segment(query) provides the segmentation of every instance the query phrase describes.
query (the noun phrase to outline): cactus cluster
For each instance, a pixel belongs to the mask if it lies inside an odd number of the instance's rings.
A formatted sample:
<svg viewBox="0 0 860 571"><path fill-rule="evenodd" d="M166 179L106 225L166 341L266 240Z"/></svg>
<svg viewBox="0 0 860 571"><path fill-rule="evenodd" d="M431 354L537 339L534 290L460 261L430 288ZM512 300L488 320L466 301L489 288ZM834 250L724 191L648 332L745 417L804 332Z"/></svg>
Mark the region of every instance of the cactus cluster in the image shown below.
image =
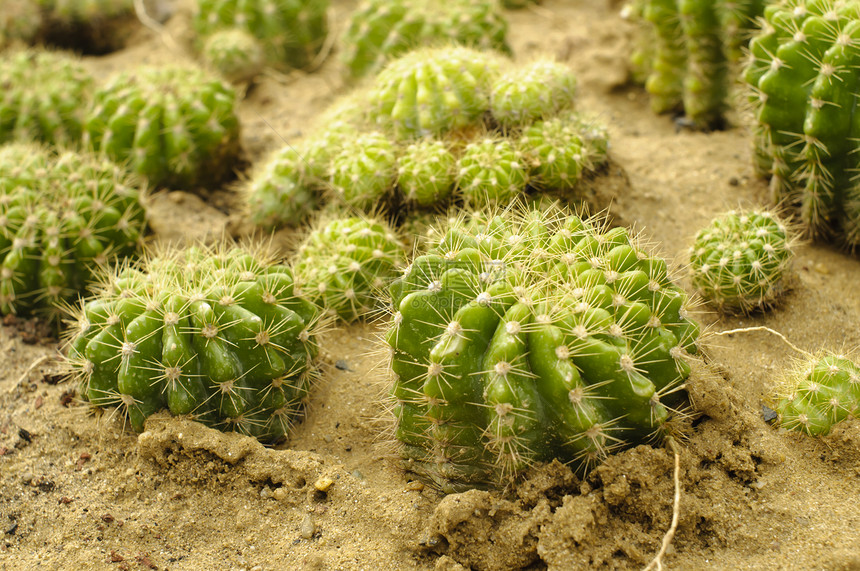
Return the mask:
<svg viewBox="0 0 860 571"><path fill-rule="evenodd" d="M145 227L139 188L124 170L104 159L68 151L61 152L26 143L11 143L0 147L0 235L0 313L26 314L39 310L56 311L56 305L76 298L92 282L96 266L108 263L113 257L129 255L135 251Z"/></svg>
<svg viewBox="0 0 860 571"><path fill-rule="evenodd" d="M860 365L846 356L826 353L807 361L783 383L782 393L776 400L775 409L779 416L780 425L791 430L796 430L811 435L827 435L834 425L849 417L860 418Z"/></svg>
<svg viewBox="0 0 860 571"><path fill-rule="evenodd" d="M117 161L126 163L131 170L145 177L154 185L186 188L219 181L229 174L237 159L239 148L239 122L236 110L236 94L233 88L217 77L191 67L169 66L165 67L144 67L131 72L123 72L114 77L96 91L84 125L84 143Z"/></svg>
<svg viewBox="0 0 860 571"><path fill-rule="evenodd" d="M744 80L751 86L751 99L755 115L754 134L756 166L760 173L769 177L773 202L792 208L797 214L808 234L817 237L839 238L852 248L860 245L860 179L856 176L860 165L860 128L857 93L860 87L856 70L860 63L860 2L854 0L839 2L828 0L812 1L786 0L767 9L762 30L750 43L750 57Z"/></svg>
<svg viewBox="0 0 860 571"><path fill-rule="evenodd" d="M396 434L406 466L447 491L490 485L516 476L531 463L557 458L580 468L599 460L614 450L660 437L667 429L667 422L686 400L682 385L690 372L689 356L697 351L698 326L685 317L686 294L670 280L664 260L646 254L624 228L607 229L602 222L582 218L556 206L539 209L514 209L495 215L456 219L428 253L415 258L405 275L390 286L393 316L385 338L390 348Z"/></svg>
<svg viewBox="0 0 860 571"><path fill-rule="evenodd" d="M299 249L295 270L297 282L306 296L320 307L335 314L348 323L366 316L373 310L384 289L397 276L405 261L405 252L402 244L395 233L384 220L354 217L338 217L331 220L323 218L315 226Z"/></svg>
<svg viewBox="0 0 860 571"><path fill-rule="evenodd" d="M690 271L692 283L704 299L713 303L721 310L748 312L773 305L784 291L786 278L793 257L791 233L775 214L765 211L733 211L716 218L705 228L699 231L690 250Z"/></svg>
<svg viewBox="0 0 860 571"><path fill-rule="evenodd" d="M377 71L389 60L420 46L450 43L509 53L510 49L506 43L507 25L496 0L448 0L442 5L432 0L366 0L352 13L342 40L342 55L348 75L354 78L365 76Z"/></svg>
<svg viewBox="0 0 860 571"><path fill-rule="evenodd" d="M0 143L15 140L33 140L66 145L78 142L81 137L87 98L95 83L76 58L65 53L30 50L13 50L0 55L0 86L4 86L0 98Z"/></svg>
<svg viewBox="0 0 860 571"><path fill-rule="evenodd" d="M740 59L742 48L756 26L756 20L762 13L767 2L762 0L633 0L625 7L625 14L639 23L640 36L631 59L634 78L644 82L651 97L651 107L658 113L681 111L699 128L712 128L722 125L728 101L732 64Z"/></svg>
<svg viewBox="0 0 860 571"><path fill-rule="evenodd" d="M310 66L322 49L329 31L327 18L328 0L197 0L192 25L197 37L198 49L203 50L210 60L214 52L226 48L212 46L213 35L226 30L240 30L247 33L241 42L244 47L250 38L258 44L256 48L242 48L245 55L257 50L263 52L266 65L281 69L303 69ZM229 39L235 47L235 39L229 36L219 36L222 41Z"/></svg>
<svg viewBox="0 0 860 571"><path fill-rule="evenodd" d="M68 342L68 363L79 383L79 393L97 408L116 407L134 430L142 432L146 418L165 407L174 415L188 415L212 427L244 433L267 442L283 439L302 408L316 373L318 309L295 291L291 268L275 263L269 252L225 245L211 248L196 246L149 255L138 265L125 265L104 276L96 294L73 312L78 325L71 330Z"/></svg>

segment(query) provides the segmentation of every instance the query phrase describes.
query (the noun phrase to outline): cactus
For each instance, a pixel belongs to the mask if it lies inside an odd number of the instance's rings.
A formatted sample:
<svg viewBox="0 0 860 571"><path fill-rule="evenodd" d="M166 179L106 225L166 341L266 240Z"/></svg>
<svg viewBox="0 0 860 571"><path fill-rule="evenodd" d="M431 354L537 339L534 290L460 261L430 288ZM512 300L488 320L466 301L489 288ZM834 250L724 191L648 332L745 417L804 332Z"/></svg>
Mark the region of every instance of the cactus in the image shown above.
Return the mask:
<svg viewBox="0 0 860 571"><path fill-rule="evenodd" d="M443 6L431 0L370 0L361 4L352 14L342 40L343 57L348 75L357 78L376 72L389 60L421 46L447 43L511 53L506 41L507 25L495 0L447 0Z"/></svg>
<svg viewBox="0 0 860 571"><path fill-rule="evenodd" d="M745 312L757 309L765 309L774 304L785 289L785 280L793 257L792 237L787 228L774 213L763 211L733 211L716 218L705 228L699 231L690 252L690 272L693 285L704 299L713 303L721 310L738 310Z"/></svg>
<svg viewBox="0 0 860 571"><path fill-rule="evenodd" d="M606 229L603 222L584 219L554 206L530 211L515 207L500 214L458 219L427 254L416 257L404 276L390 286L393 316L385 338L390 347L395 431L406 466L447 491L507 483L531 464L556 458L583 469L615 450L661 436L686 397L682 385L690 373L689 356L697 351L698 326L684 317L686 294L669 280L665 262L644 252L624 228Z"/></svg>
<svg viewBox="0 0 860 571"><path fill-rule="evenodd" d="M526 66L514 68L496 79L491 88L491 101L490 106L493 117L504 128L521 127L540 119L548 118L573 107L576 90L576 79L569 66L547 59L539 59Z"/></svg>
<svg viewBox="0 0 860 571"><path fill-rule="evenodd" d="M507 140L488 137L468 144L465 148L457 164L457 186L465 202L474 207L505 204L524 192L528 183L528 170L519 151L514 144Z"/></svg>
<svg viewBox="0 0 860 571"><path fill-rule="evenodd" d="M237 84L249 82L261 72L265 64L265 53L257 40L247 32L241 29L225 29L213 33L206 39L201 51L201 57L205 65L232 83Z"/></svg>
<svg viewBox="0 0 860 571"><path fill-rule="evenodd" d="M271 253L258 249L222 245L211 248L200 246L146 255L140 265L125 265L104 276L99 292L71 313L78 323L68 338L68 362L82 396L98 408L116 407L135 431L142 432L146 418L165 407L174 415L187 415L223 430L238 431L268 442L282 439L300 412L314 378L319 320L316 307L296 292L290 268L273 262Z"/></svg>
<svg viewBox="0 0 860 571"><path fill-rule="evenodd" d="M291 146L287 146L272 154L253 174L243 187L244 201L248 216L252 223L261 228L272 229L282 226L297 226L307 218L318 206L320 199L318 192L308 182L306 174L307 167L301 150Z"/></svg>
<svg viewBox="0 0 860 571"><path fill-rule="evenodd" d="M640 35L644 35L631 59L634 77L646 76L646 89L651 95L651 106L655 112L662 113L682 110L697 128L714 128L722 125L727 104L732 64L739 59L742 47L750 35L757 17L764 11L766 0L634 0L627 7L624 14L640 22Z"/></svg>
<svg viewBox="0 0 860 571"><path fill-rule="evenodd" d="M0 248L0 313L28 314L37 311L57 312L56 306L77 296L92 282L95 267L109 262L113 257L129 255L136 249L145 225L139 190L135 180L119 167L103 159L68 151L52 151L34 144L12 143L0 147Z"/></svg>
<svg viewBox="0 0 860 571"><path fill-rule="evenodd" d="M0 83L5 91L0 98L0 143L15 140L38 140L53 144L66 145L78 142L82 136L83 109L86 105L88 94L92 88L93 80L76 58L60 52L25 50L8 52L0 56Z"/></svg>
<svg viewBox="0 0 860 571"><path fill-rule="evenodd" d="M797 213L807 234L816 237L839 238L852 248L860 244L860 181L856 175L860 164L857 92L860 87L856 70L860 62L860 2L854 0L846 2L790 0L771 7L766 11L766 25L750 44L751 55L744 78L751 87L751 98L755 115L754 137L756 165L759 172L770 177L772 202L790 207Z"/></svg>
<svg viewBox="0 0 860 571"><path fill-rule="evenodd" d="M200 47L215 33L225 29L234 28L245 31L258 41L266 57L266 63L276 68L287 69L305 69L311 65L322 49L329 31L327 18L328 0L198 0L192 23Z"/></svg>
<svg viewBox="0 0 860 571"><path fill-rule="evenodd" d="M444 204L453 191L456 182L455 175L456 159L445 142L431 139L424 139L407 146L399 158L397 185L407 202L424 208Z"/></svg>
<svg viewBox="0 0 860 571"><path fill-rule="evenodd" d="M834 425L849 417L860 418L860 366L854 361L845 356L826 353L807 360L783 382L782 392L776 399L775 409L778 415L780 425L791 430L796 430L811 435L827 435Z"/></svg>
<svg viewBox="0 0 860 571"><path fill-rule="evenodd" d="M225 82L198 69L178 67L145 67L130 73L120 73L97 91L84 124L84 142L115 160L128 162L130 169L146 177L152 184L174 187L190 187L221 181L229 172L237 158L239 147L239 123L235 108L236 93Z"/></svg>
<svg viewBox="0 0 860 571"><path fill-rule="evenodd" d="M322 308L332 312L347 323L366 317L374 308L382 290L395 278L404 261L405 255L402 243L383 219L349 217L337 217L331 220L322 219L310 233L300 248L296 269L296 278L309 298Z"/></svg>
<svg viewBox="0 0 860 571"><path fill-rule="evenodd" d="M332 189L336 196L346 204L360 209L371 210L376 207L393 188L397 173L396 154L394 144L381 132L371 131L359 134L354 138L346 140L340 150L332 159L330 168Z"/></svg>
<svg viewBox="0 0 860 571"><path fill-rule="evenodd" d="M531 164L531 184L538 187L566 190L573 188L577 183L586 169L592 169L605 161L605 150L601 154L601 145L592 145L585 136L579 120L569 114L564 115L532 124L524 132L519 144L523 154Z"/></svg>

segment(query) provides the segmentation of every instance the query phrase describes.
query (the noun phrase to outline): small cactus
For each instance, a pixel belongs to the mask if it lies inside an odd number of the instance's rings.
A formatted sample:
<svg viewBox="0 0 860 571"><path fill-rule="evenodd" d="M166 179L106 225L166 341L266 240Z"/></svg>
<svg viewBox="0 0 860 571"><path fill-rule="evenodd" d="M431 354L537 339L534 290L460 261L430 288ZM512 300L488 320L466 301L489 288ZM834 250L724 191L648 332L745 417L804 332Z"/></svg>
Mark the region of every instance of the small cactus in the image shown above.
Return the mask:
<svg viewBox="0 0 860 571"><path fill-rule="evenodd" d="M223 245L211 249L201 246L147 255L138 266L124 265L105 276L97 294L72 313L77 323L68 340L68 362L83 397L98 408L116 407L135 431L142 432L146 418L165 407L174 415L189 415L210 426L244 433L267 442L282 440L301 411L315 373L318 320L315 306L295 292L290 268L273 262L270 252Z"/></svg>
<svg viewBox="0 0 860 571"><path fill-rule="evenodd" d="M456 158L444 141L430 139L423 139L407 146L403 151L398 162L398 175L397 184L405 200L411 204L426 208L444 204L453 191L456 180L455 176Z"/></svg>
<svg viewBox="0 0 860 571"><path fill-rule="evenodd" d="M860 181L856 175L860 165L857 141L860 133L857 92L860 88L856 69L860 64L860 4L855 0L844 2L787 0L769 8L765 14L766 20L761 32L750 42L750 58L745 74L755 115L754 135L756 167L761 174L770 178L772 202L796 211L807 234L814 237L839 238L852 249L860 245Z"/></svg>
<svg viewBox="0 0 860 571"><path fill-rule="evenodd" d="M146 177L152 184L173 187L191 187L221 180L227 175L237 159L239 147L239 123L236 111L236 95L234 90L222 80L194 68L172 67L144 67L133 72L119 74L96 92L84 125L84 142L119 162L127 162L131 170Z"/></svg>
<svg viewBox="0 0 860 571"><path fill-rule="evenodd" d="M392 189L397 175L397 159L395 146L384 133L374 131L357 134L356 138L347 139L332 160L330 167L332 190L338 199L350 206L369 211L376 207Z"/></svg>
<svg viewBox="0 0 860 571"><path fill-rule="evenodd" d="M281 69L303 69L310 66L322 49L329 31L327 18L328 0L198 0L192 23L201 49L211 35L226 29L236 29L244 31L259 42L260 47L265 54L266 64Z"/></svg>
<svg viewBox="0 0 860 571"><path fill-rule="evenodd" d="M513 68L496 79L491 88L491 101L490 106L493 117L504 128L519 127L530 124L537 120L549 118L573 107L576 90L576 79L569 66L547 59L539 59L526 66Z"/></svg>
<svg viewBox="0 0 860 571"><path fill-rule="evenodd" d="M205 65L232 83L240 84L249 82L261 72L265 64L265 53L257 40L244 30L231 28L214 32L206 39L201 51L201 57Z"/></svg>
<svg viewBox="0 0 860 571"><path fill-rule="evenodd" d="M397 276L405 258L403 246L393 231L384 220L352 217L340 217L330 220L322 219L311 232L300 248L296 268L296 277L306 295L320 307L332 312L348 323L365 317L374 309L382 291Z"/></svg>
<svg viewBox="0 0 860 571"><path fill-rule="evenodd" d="M50 144L65 145L77 143L82 136L83 112L94 82L77 59L70 55L59 52L25 50L5 52L0 57L0 83L5 91L0 98L0 143L15 140L43 141Z"/></svg>
<svg viewBox="0 0 860 571"><path fill-rule="evenodd" d="M348 74L355 79L377 71L389 60L399 56L408 51L422 46L448 43L509 53L510 49L506 43L507 25L495 0L447 0L443 6L431 0L369 0L362 3L352 14L343 37L343 57Z"/></svg>
<svg viewBox="0 0 860 571"><path fill-rule="evenodd" d="M320 201L319 193L308 181L306 160L299 147L287 146L275 152L255 170L248 182L242 187L248 216L253 224L261 228L272 229L282 226L298 226L315 210Z"/></svg>
<svg viewBox="0 0 860 571"><path fill-rule="evenodd" d="M504 205L524 192L528 183L528 169L519 150L513 142L507 140L489 137L467 144L457 164L457 187L466 204L476 208L488 205Z"/></svg>
<svg viewBox="0 0 860 571"><path fill-rule="evenodd" d="M808 360L788 377L783 384L780 395L776 398L775 409L779 416L779 424L787 429L799 431L809 435L827 435L834 425L849 417L860 418L860 365L846 356L827 353Z"/></svg>
<svg viewBox="0 0 860 571"><path fill-rule="evenodd" d="M139 190L134 179L118 166L103 159L68 151L53 151L32 144L12 143L0 147L0 248L0 313L28 314L37 311L57 312L56 305L70 301L83 292L93 280L93 273L97 266L107 264L113 257L131 255L139 244L145 225Z"/></svg>
<svg viewBox="0 0 860 571"><path fill-rule="evenodd" d="M580 179L584 171L602 163L603 159L596 150L592 149L584 138L578 123L569 114L534 123L525 130L520 141L520 148L531 164L532 184L539 187L567 190L573 188Z"/></svg>
<svg viewBox="0 0 860 571"><path fill-rule="evenodd" d="M665 262L644 252L624 228L609 229L555 206L539 210L512 209L500 214L455 220L427 254L415 258L405 275L390 286L393 314L386 339L390 348L396 437L407 466L446 491L508 483L532 463L556 458L582 469L620 448L660 437L685 397L682 385L690 373L689 354L697 351L698 326L685 317L686 294L669 280Z"/></svg>

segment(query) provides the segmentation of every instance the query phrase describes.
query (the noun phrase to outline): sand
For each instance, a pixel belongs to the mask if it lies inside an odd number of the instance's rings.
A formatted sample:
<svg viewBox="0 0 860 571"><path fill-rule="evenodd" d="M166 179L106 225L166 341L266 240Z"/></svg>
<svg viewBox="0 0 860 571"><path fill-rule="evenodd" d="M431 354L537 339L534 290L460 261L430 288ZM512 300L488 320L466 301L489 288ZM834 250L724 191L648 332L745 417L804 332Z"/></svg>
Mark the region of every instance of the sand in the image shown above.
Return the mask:
<svg viewBox="0 0 860 571"><path fill-rule="evenodd" d="M6 319L0 335L0 569L54 569L457 570L643 568L655 556L672 519L673 455L669 449L641 446L612 457L582 480L558 463L535 468L518 488L500 492L473 491L444 496L400 469L386 430L383 395L388 380L375 344L382 325L373 323L334 330L324 341L325 372L304 420L286 444L271 449L241 435L219 433L190 421L158 414L139 436L108 415L95 415L75 397L75 387L58 376L58 342L32 321ZM720 336L716 332L762 325L779 332L803 352L860 348L860 261L832 245L803 243L797 249L791 291L774 311L749 317L722 317L702 305L695 318L708 327L701 343L705 356L687 385L698 416L687 438L679 443L681 500L677 533L662 563L666 569L860 570L860 421L845 422L825 438L811 438L769 426L761 406L800 353L771 332L757 331ZM628 84L627 65L631 28L618 17L618 7L596 0L546 0L540 7L508 13L511 42L519 59L547 52L570 64L579 76L579 108L598 114L610 128L612 167L589 183L615 222L639 229L660 253L682 268L691 238L712 216L734 207L766 205L767 185L754 177L750 164L750 139L741 113L732 116L734 128L706 134L677 128L672 118L652 115L643 89ZM315 73L264 77L242 103L243 144L249 164L296 136L343 89L336 56ZM155 196L150 216L155 239L209 238L243 227L231 188L223 188L199 195L179 192ZM100 76L135 65L168 61L183 57L151 31L137 30L123 51L85 61ZM335 21L340 25L353 2L334 2ZM180 38L183 28L171 22L170 31ZM690 289L682 271L678 281Z"/></svg>

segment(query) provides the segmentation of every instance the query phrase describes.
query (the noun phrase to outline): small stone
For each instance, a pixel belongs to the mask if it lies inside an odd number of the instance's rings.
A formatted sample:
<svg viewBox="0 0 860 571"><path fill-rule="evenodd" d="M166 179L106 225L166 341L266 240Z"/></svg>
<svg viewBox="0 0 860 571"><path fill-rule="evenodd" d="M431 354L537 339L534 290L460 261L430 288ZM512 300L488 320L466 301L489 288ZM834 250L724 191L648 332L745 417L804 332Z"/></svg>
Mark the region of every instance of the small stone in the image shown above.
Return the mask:
<svg viewBox="0 0 860 571"><path fill-rule="evenodd" d="M407 483L406 488L405 486L406 491L417 491L419 492L423 490L425 486L422 482L415 480Z"/></svg>
<svg viewBox="0 0 860 571"><path fill-rule="evenodd" d="M310 514L306 514L301 524L300 529L300 534L303 539L311 539L316 531L316 526Z"/></svg>
<svg viewBox="0 0 860 571"><path fill-rule="evenodd" d="M317 491L325 493L329 490L334 483L332 479L326 476L324 476L317 479L314 484L314 487Z"/></svg>
<svg viewBox="0 0 860 571"><path fill-rule="evenodd" d="M282 487L278 487L280 488L276 488L272 493L272 497L276 500L279 501L283 501L287 496L286 492Z"/></svg>

